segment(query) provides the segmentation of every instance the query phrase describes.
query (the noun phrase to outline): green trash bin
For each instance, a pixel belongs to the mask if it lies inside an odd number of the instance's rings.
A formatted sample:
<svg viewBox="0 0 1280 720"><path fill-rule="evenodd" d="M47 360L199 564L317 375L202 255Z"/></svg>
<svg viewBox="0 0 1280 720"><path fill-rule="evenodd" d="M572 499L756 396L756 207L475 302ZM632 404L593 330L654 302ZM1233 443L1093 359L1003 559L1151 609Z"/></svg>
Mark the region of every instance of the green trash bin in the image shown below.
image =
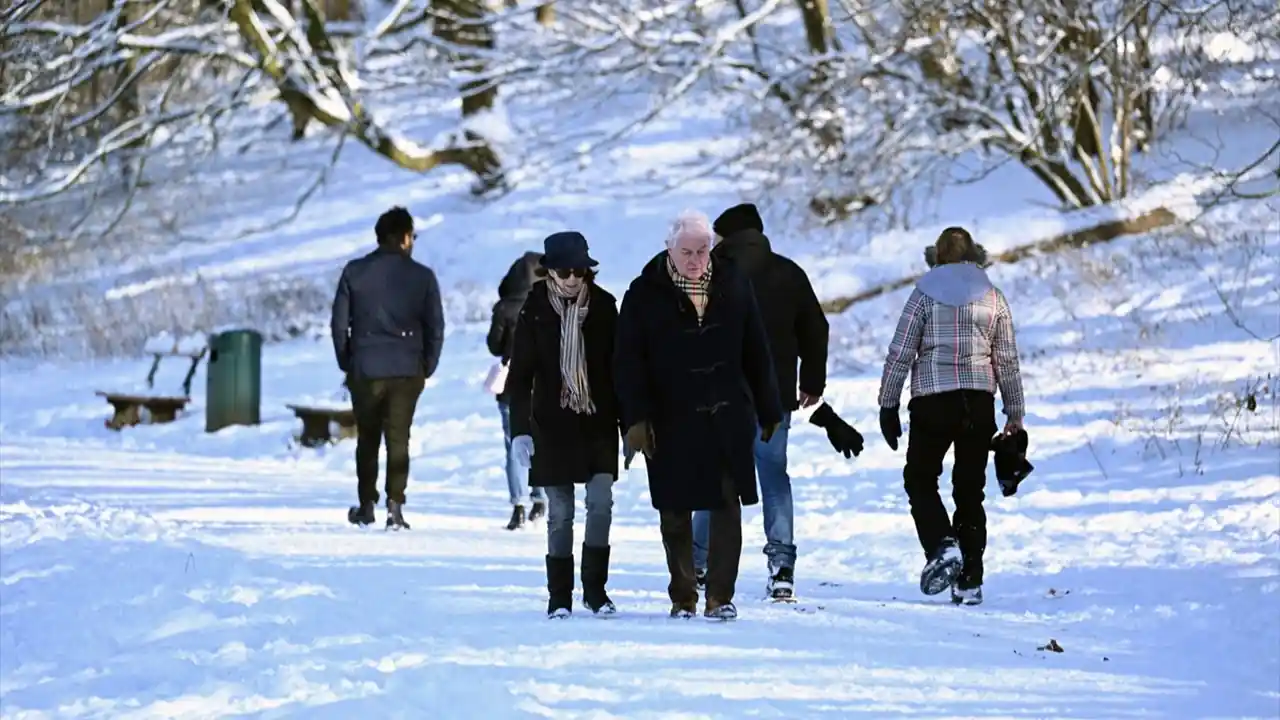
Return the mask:
<svg viewBox="0 0 1280 720"><path fill-rule="evenodd" d="M206 419L206 431L211 433L232 425L256 425L260 423L262 335L254 330L240 329L215 334L210 337L207 368Z"/></svg>

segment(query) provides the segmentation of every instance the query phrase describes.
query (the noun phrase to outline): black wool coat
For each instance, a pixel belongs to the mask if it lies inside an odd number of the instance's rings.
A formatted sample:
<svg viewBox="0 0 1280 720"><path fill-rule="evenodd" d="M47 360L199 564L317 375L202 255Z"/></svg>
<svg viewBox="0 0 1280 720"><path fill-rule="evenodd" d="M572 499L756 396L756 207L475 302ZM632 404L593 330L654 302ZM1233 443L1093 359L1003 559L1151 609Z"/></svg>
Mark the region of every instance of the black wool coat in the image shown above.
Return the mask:
<svg viewBox="0 0 1280 720"><path fill-rule="evenodd" d="M546 281L534 285L523 306L517 324L506 389L509 398L512 436L530 435L534 445L529 482L531 486L555 486L587 483L597 473L618 477L620 429L612 363L618 315L616 298L593 283L589 292L589 310L582 328L591 397L596 409L594 414L580 414L560 405L562 382L560 363L561 319L550 303Z"/></svg>
<svg viewBox="0 0 1280 720"><path fill-rule="evenodd" d="M657 510L710 510L724 507L720 481L726 474L732 478L742 505L758 503L753 446L760 427L780 422L783 412L766 334L750 281L730 261L715 262L703 321L700 326L693 303L670 279L665 251L651 260L623 297L614 363L622 420L625 428L646 420L654 433L654 457L647 460L651 501Z"/></svg>

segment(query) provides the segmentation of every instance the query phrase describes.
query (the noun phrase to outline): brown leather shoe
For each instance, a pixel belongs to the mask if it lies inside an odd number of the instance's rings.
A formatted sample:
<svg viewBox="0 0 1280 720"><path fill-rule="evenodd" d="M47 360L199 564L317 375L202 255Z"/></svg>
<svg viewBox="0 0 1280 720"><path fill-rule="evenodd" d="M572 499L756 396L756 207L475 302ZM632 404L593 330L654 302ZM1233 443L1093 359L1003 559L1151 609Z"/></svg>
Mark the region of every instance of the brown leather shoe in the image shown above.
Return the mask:
<svg viewBox="0 0 1280 720"><path fill-rule="evenodd" d="M697 605L695 601L694 603L673 603L670 613L670 617L685 619L691 618L697 614Z"/></svg>
<svg viewBox="0 0 1280 720"><path fill-rule="evenodd" d="M703 614L705 618L717 620L732 620L737 618L737 611L735 605L731 602L721 602L712 598L707 598L705 608Z"/></svg>

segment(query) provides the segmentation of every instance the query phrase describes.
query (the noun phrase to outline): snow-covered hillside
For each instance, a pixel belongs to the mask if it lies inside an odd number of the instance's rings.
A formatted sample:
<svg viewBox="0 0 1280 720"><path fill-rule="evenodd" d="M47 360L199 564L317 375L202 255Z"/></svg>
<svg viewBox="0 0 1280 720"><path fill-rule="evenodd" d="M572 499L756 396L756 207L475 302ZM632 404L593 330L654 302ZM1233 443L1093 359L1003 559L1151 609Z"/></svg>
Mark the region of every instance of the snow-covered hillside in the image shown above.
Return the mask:
<svg viewBox="0 0 1280 720"><path fill-rule="evenodd" d="M145 369L139 361L4 366L0 414L0 718L419 717L881 717L892 715L1015 717L1273 717L1280 699L1280 619L1280 409L1276 396L1280 248L1275 204L1219 219L1220 238L1144 237L993 271L1013 301L1023 351L1035 472L1014 499L989 490L991 528L986 604L962 609L918 595L914 581L921 561L901 487L901 458L880 441L873 418L878 358L855 350L882 347L902 292L853 308L834 323L837 337L858 339L832 362L846 370L832 381L827 398L868 436L868 451L852 462L831 452L822 433L799 421L791 449L800 554L797 607L766 605L759 507L747 511L739 621L730 626L668 620L662 547L640 464L616 487L613 593L622 610L617 619L545 622L542 527L506 532L499 421L493 401L480 387L489 359L476 329L456 326L414 422L409 534L353 530L343 517L354 491L351 444L306 451L287 446L296 425L283 403L310 396L336 400L337 375L326 338L270 345L265 352L263 425L203 433L201 374L192 414L171 425L111 432L101 427L108 408L92 392L136 384ZM607 266L626 263L606 245L601 254Z"/></svg>

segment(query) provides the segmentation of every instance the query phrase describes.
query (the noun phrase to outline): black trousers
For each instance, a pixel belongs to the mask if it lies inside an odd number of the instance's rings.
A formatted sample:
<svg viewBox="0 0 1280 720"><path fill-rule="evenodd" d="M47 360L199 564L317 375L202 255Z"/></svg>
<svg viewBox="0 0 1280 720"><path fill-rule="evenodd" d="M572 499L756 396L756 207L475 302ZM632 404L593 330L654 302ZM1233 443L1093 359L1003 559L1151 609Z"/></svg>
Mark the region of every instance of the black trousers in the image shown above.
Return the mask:
<svg viewBox="0 0 1280 720"><path fill-rule="evenodd" d="M992 437L997 433L994 398L990 392L960 390L913 398L909 404L910 424L904 476L905 487L918 537L926 557L935 552L944 539L952 538L957 541L964 558L964 569L957 583L960 588L978 587L983 583L983 558L987 539L986 514L984 508L986 473ZM939 494L939 479L942 474L944 456L953 445L952 496L955 506L954 516L949 518Z"/></svg>
<svg viewBox="0 0 1280 720"><path fill-rule="evenodd" d="M732 479L727 475L722 478L721 490L726 501L725 508L711 511L706 592L707 599L713 607L733 601L736 587L743 541L742 532L741 507L737 490ZM693 559L693 538L692 511L664 510L660 512L660 528L670 576L668 591L673 603L691 610L696 609L698 597Z"/></svg>
<svg viewBox="0 0 1280 720"><path fill-rule="evenodd" d="M412 421L419 398L424 388L425 377L408 377L365 379L352 379L349 384L357 427L356 461L359 503L376 504L379 499L377 482L379 469L379 450L385 438L387 462L386 498L404 504L410 463L408 446Z"/></svg>

